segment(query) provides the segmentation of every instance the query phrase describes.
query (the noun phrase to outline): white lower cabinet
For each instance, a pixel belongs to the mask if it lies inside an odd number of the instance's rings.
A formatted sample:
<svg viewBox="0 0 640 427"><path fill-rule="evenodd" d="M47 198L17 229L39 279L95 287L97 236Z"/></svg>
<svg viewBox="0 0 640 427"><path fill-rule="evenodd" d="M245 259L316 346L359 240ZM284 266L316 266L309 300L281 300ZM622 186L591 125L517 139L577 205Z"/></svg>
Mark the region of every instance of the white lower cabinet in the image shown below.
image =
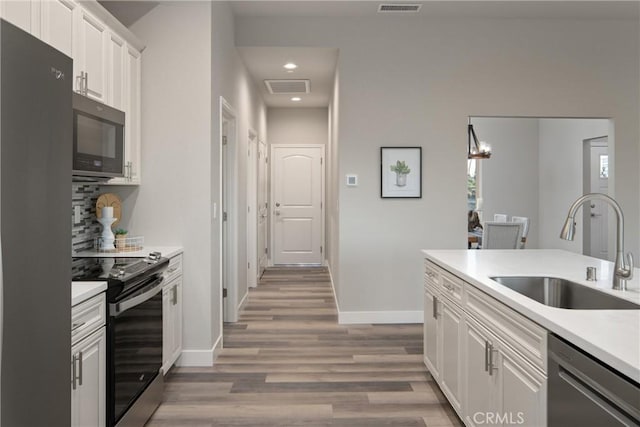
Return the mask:
<svg viewBox="0 0 640 427"><path fill-rule="evenodd" d="M72 409L71 426L75 427L98 426L104 426L106 421L105 405L106 379L105 375L106 361L106 341L105 328L103 327L83 340L72 348L72 377L75 372L75 378L72 378L72 391L71 397Z"/></svg>
<svg viewBox="0 0 640 427"><path fill-rule="evenodd" d="M163 340L162 365L163 373L166 374L182 353L182 291L183 287L182 276L182 255L177 255L170 259L169 265L164 274L166 283L163 289Z"/></svg>
<svg viewBox="0 0 640 427"><path fill-rule="evenodd" d="M103 293L89 300L72 307L72 336L71 359L71 427L103 427L106 423L106 355L105 300Z"/></svg>
<svg viewBox="0 0 640 427"><path fill-rule="evenodd" d="M461 392L462 386L461 381L462 377L461 372L461 344L463 328L462 315L462 310L453 303L442 297L440 308L438 313L441 325L441 338L442 358L440 374L442 390L449 399L452 406L460 413L462 406Z"/></svg>
<svg viewBox="0 0 640 427"><path fill-rule="evenodd" d="M455 295L443 279L451 275L428 261L425 279L425 292L424 357L425 363L450 403L467 426L500 426L517 425L541 427L546 426L547 375L542 360L546 360L546 341L541 328L526 319L520 318L509 308L496 301L490 301L486 295L482 297L486 304L485 311L478 311L478 299L470 298L471 294L478 296L478 289L469 289L472 285L463 282L459 306L448 295ZM528 345L530 359L510 343L515 342ZM504 315L494 315L491 322L474 313L491 313ZM508 323L509 319L517 319L516 323Z"/></svg>
<svg viewBox="0 0 640 427"><path fill-rule="evenodd" d="M433 378L439 380L439 371L440 365L438 345L439 344L438 331L438 321L436 313L437 307L437 297L432 289L425 286L424 303L424 339L423 343L424 347L424 361Z"/></svg>

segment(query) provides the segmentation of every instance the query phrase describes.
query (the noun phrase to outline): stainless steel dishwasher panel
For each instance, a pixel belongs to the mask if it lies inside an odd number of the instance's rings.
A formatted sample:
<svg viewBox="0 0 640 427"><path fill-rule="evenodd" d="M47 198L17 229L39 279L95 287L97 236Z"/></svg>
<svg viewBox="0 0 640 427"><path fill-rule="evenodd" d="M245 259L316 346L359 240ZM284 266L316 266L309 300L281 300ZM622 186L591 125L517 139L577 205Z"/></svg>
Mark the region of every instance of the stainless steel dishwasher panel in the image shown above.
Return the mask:
<svg viewBox="0 0 640 427"><path fill-rule="evenodd" d="M618 373L555 335L550 333L548 343L549 372L548 381L548 427L597 427L640 426L640 385Z"/></svg>

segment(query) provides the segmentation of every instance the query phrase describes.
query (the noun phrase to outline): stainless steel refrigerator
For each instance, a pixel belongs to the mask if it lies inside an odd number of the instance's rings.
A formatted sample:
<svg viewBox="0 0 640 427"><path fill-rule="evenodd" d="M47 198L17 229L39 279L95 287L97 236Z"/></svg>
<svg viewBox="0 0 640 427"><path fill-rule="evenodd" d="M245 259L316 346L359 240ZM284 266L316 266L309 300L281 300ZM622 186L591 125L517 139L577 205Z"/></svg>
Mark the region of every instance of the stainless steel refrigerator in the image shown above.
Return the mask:
<svg viewBox="0 0 640 427"><path fill-rule="evenodd" d="M72 78L72 59L5 21L0 20L0 231L2 300L1 313L0 419L3 427L26 426L70 426L70 399L71 335L70 330L71 262Z"/></svg>

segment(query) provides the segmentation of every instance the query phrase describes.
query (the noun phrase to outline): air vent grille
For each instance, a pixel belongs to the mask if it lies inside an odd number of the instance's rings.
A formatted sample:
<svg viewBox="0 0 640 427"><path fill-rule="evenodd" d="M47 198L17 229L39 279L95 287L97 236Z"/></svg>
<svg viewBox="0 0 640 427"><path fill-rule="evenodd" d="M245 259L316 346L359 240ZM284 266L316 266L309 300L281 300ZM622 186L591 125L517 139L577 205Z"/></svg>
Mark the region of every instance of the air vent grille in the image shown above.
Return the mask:
<svg viewBox="0 0 640 427"><path fill-rule="evenodd" d="M285 80L264 80L265 84L270 94L303 94L310 93L310 80L297 80L287 79Z"/></svg>
<svg viewBox="0 0 640 427"><path fill-rule="evenodd" d="M399 4L392 3L388 4L380 4L378 10L379 13L394 12L405 12L403 13L412 12L419 12L421 8L422 4Z"/></svg>

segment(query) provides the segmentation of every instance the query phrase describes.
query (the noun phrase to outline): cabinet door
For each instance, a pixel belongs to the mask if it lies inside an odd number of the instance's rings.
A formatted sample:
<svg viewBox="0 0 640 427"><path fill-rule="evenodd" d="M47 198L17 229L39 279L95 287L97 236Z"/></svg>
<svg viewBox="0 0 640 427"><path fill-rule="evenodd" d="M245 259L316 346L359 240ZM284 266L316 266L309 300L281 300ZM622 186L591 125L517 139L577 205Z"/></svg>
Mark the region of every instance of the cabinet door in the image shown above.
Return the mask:
<svg viewBox="0 0 640 427"><path fill-rule="evenodd" d="M438 298L430 288L425 287L424 304L424 354L424 362L434 379L439 379L439 360L438 355L439 351L438 326L439 322L437 318Z"/></svg>
<svg viewBox="0 0 640 427"><path fill-rule="evenodd" d="M48 44L70 57L74 58L74 12L76 5L72 0L46 0L42 2L41 39Z"/></svg>
<svg viewBox="0 0 640 427"><path fill-rule="evenodd" d="M78 78L82 72L87 73L87 96L106 104L107 90L106 42L108 36L106 26L100 21L79 6L77 9L76 27L78 33L76 54L74 60L74 75ZM75 90L80 89L76 83Z"/></svg>
<svg viewBox="0 0 640 427"><path fill-rule="evenodd" d="M107 46L109 75L109 95L107 99L109 105L119 110L125 110L124 100L125 90L125 55L126 45L124 41L114 33L109 33Z"/></svg>
<svg viewBox="0 0 640 427"><path fill-rule="evenodd" d="M163 336L162 365L163 373L166 375L170 367L170 363L171 351L173 347L173 343L172 312L173 310L171 302L171 295L170 286L166 286L163 290Z"/></svg>
<svg viewBox="0 0 640 427"><path fill-rule="evenodd" d="M462 313L460 308L443 298L440 307L440 313L442 337L441 341L442 345L442 354L440 374L443 392L447 395L452 406L459 412L461 411L461 365L460 361L461 353L462 319Z"/></svg>
<svg viewBox="0 0 640 427"><path fill-rule="evenodd" d="M501 402L498 413L503 417L502 425L517 425L537 427L543 427L547 425L546 412L546 378L523 359L504 348L500 348L496 364L498 371L498 395Z"/></svg>
<svg viewBox="0 0 640 427"><path fill-rule="evenodd" d="M113 185L139 185L141 176L140 147L141 134L140 113L140 104L141 94L140 90L141 66L141 53L130 46L125 44L124 51L124 88L122 105L125 113L125 176L122 178L116 178L109 181L108 184Z"/></svg>
<svg viewBox="0 0 640 427"><path fill-rule="evenodd" d="M27 32L37 37L40 37L40 19L41 7L40 0L30 0L10 1L2 0L0 3L0 17Z"/></svg>
<svg viewBox="0 0 640 427"><path fill-rule="evenodd" d="M485 330L467 317L464 323L464 378L463 387L464 391L465 423L469 426L496 425L489 420L494 420L497 401L495 394L496 375L490 375L486 368L487 344L493 342L493 337Z"/></svg>
<svg viewBox="0 0 640 427"><path fill-rule="evenodd" d="M175 362L181 354L182 348L182 277L176 280L174 288L174 297L172 301L173 307L173 326L174 330L173 341L173 346L171 356L171 364L175 363Z"/></svg>
<svg viewBox="0 0 640 427"><path fill-rule="evenodd" d="M141 53L130 46L127 46L126 53L126 70L125 74L126 84L126 93L127 103L125 108L126 116L126 139L127 153L126 160L129 164L128 174L130 183L140 184L141 173L140 154L141 124L140 104L141 94L140 90L141 68Z"/></svg>
<svg viewBox="0 0 640 427"><path fill-rule="evenodd" d="M76 379L72 378L71 407L72 418L71 427L77 427L96 426L101 427L106 425L106 403L105 399L106 385L105 379L106 363L106 345L105 328L101 326L99 330L72 347L72 376L74 371L73 364L75 363ZM74 354L76 359L74 363Z"/></svg>

